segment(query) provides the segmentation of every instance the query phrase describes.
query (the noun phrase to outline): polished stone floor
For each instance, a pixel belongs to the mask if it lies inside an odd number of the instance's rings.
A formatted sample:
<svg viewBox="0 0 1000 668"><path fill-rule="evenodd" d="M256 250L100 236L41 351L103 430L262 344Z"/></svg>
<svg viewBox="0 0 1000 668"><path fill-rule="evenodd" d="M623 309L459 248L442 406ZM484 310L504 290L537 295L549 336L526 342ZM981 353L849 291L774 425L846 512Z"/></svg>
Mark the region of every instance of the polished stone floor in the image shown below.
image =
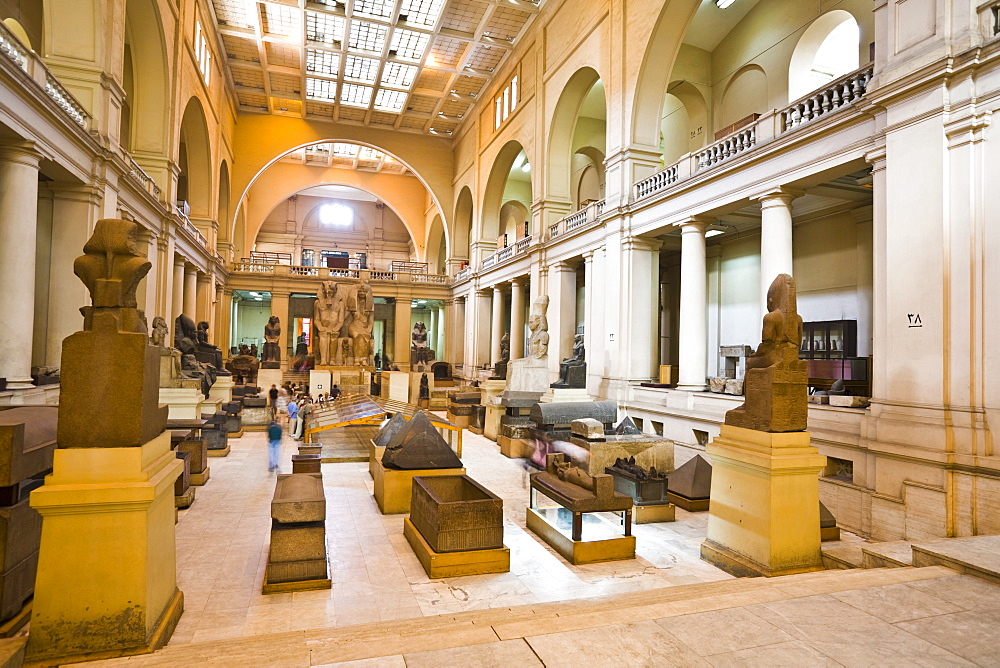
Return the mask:
<svg viewBox="0 0 1000 668"><path fill-rule="evenodd" d="M635 560L572 567L524 527L528 497L528 473L519 461L503 458L494 442L465 431L463 459L469 475L505 500L505 543L511 550L511 573L429 580L402 534L402 516L381 516L374 501L367 463L323 464L328 510L327 527L333 586L332 590L261 595L261 586L266 563L270 524L269 509L275 477L267 471L266 443L263 433L249 433L233 441L230 456L210 460L211 477L207 485L198 488L194 506L182 512L177 528L178 580L185 597L185 612L172 638L171 645L305 629L340 626L623 593L726 579L730 576L698 559L698 547L705 534L708 513L688 513L678 508L675 523L634 526L638 552ZM282 470L288 472L296 443L286 437L281 449Z"/></svg>

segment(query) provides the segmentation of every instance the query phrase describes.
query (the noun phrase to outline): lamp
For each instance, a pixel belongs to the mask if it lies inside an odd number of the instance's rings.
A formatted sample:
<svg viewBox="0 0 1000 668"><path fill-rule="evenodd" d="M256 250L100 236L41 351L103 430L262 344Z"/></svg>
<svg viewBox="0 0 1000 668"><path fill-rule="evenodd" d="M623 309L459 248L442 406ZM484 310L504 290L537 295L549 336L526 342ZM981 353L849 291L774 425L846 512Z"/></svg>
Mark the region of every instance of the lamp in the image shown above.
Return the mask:
<svg viewBox="0 0 1000 668"><path fill-rule="evenodd" d="M736 0L716 0L716 4L720 9L724 9L728 7L733 4Z"/></svg>

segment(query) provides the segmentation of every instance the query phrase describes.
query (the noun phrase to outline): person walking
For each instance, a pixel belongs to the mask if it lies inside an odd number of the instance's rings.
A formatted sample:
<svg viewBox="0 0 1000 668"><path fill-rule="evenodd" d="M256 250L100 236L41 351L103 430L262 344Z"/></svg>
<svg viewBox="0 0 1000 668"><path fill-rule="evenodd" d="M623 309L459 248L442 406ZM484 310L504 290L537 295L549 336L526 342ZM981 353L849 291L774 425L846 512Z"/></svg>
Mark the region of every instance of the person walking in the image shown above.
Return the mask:
<svg viewBox="0 0 1000 668"><path fill-rule="evenodd" d="M277 411L277 401L279 394L278 390L276 386L272 384L272 386L268 393L270 400L272 417L272 421L276 419Z"/></svg>
<svg viewBox="0 0 1000 668"><path fill-rule="evenodd" d="M293 397L289 402L287 408L287 413L289 420L289 434L294 437L297 431L298 423L298 405Z"/></svg>
<svg viewBox="0 0 1000 668"><path fill-rule="evenodd" d="M276 420L273 419L267 430L268 438L269 472L278 470L279 450L283 432L282 428Z"/></svg>

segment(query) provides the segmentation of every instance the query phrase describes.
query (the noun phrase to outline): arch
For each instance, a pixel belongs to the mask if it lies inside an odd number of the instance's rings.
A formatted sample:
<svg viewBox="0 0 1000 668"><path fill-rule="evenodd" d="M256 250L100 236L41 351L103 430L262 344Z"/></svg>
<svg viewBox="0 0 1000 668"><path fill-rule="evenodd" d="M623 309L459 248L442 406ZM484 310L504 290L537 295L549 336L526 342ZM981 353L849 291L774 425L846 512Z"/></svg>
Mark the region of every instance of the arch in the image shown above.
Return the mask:
<svg viewBox="0 0 1000 668"><path fill-rule="evenodd" d="M181 170L178 176L177 201L185 200L189 203L192 217L208 218L211 210L212 162L206 117L201 101L196 97L191 97L187 104L182 119L178 140L178 162Z"/></svg>
<svg viewBox="0 0 1000 668"><path fill-rule="evenodd" d="M17 19L10 17L2 20L2 22L7 29L26 47L30 50L34 51L34 46L27 32L22 24Z"/></svg>
<svg viewBox="0 0 1000 668"><path fill-rule="evenodd" d="M495 241L500 235L500 210L503 202L510 199L518 199L523 203L524 199L511 197L508 191L508 181L516 158L523 153L527 155L521 143L515 140L511 140L504 145L497 154L487 182L480 210L479 227L475 235L475 240ZM531 187L529 178L527 207L531 206Z"/></svg>
<svg viewBox="0 0 1000 668"><path fill-rule="evenodd" d="M597 83L601 81L600 74L593 68L588 66L580 69L571 76L564 87L555 108L550 125L549 139L545 172L545 191L548 197L562 198L571 199L571 169L572 157L575 151L573 144L576 131L578 113L585 99ZM606 146L600 146L600 150L606 153Z"/></svg>
<svg viewBox="0 0 1000 668"><path fill-rule="evenodd" d="M631 126L628 130L626 145L631 144L652 148L659 146L660 121L664 98L659 92L667 90L674 64L685 34L700 5L702 0L672 0L664 4L646 43L642 60L631 91Z"/></svg>
<svg viewBox="0 0 1000 668"><path fill-rule="evenodd" d="M518 200L507 200L501 205L498 217L499 219L498 238L502 235L507 235L507 245L513 245L517 238L518 226L530 220L530 212L527 206L522 202Z"/></svg>
<svg viewBox="0 0 1000 668"><path fill-rule="evenodd" d="M124 146L139 157L144 154L165 157L168 153L168 137L170 102L168 55L160 14L153 0L127 0L125 20L125 48L132 75L132 100L127 100L130 110L130 136L118 138Z"/></svg>
<svg viewBox="0 0 1000 668"><path fill-rule="evenodd" d="M808 26L796 44L790 60L788 72L788 88L789 102L795 101L828 82L858 68L860 64L860 25L853 15L846 10L838 9L823 14ZM817 71L817 56L825 60L822 71ZM840 44L831 44L831 37L844 43ZM824 49L829 51L832 47L837 53L823 53Z"/></svg>
<svg viewBox="0 0 1000 668"><path fill-rule="evenodd" d="M451 258L468 261L471 257L471 244L473 232L473 197L469 187L465 185L460 192L456 203L453 221L454 229L454 243L451 248Z"/></svg>
<svg viewBox="0 0 1000 668"><path fill-rule="evenodd" d="M444 218L446 231L450 211L445 211L442 202L453 202L452 190L454 157L450 140L360 126L337 125L332 122L257 114L244 114L237 125L232 144L238 150L234 156L231 176L233 193L238 195L231 210L237 211L252 187L268 169L283 157L312 144L330 142L352 143L381 151L406 166L421 183ZM233 228L236 224L235 217L227 223Z"/></svg>
<svg viewBox="0 0 1000 668"><path fill-rule="evenodd" d="M428 272L441 274L446 273L445 268L445 261L448 256L446 238L443 222L440 214L436 214L429 225L425 247L425 261L429 264Z"/></svg>
<svg viewBox="0 0 1000 668"><path fill-rule="evenodd" d="M768 106L767 77L762 67L754 64L749 64L737 71L729 81L724 91L719 109L719 121L715 127L722 128L734 123L754 113L761 114L766 113Z"/></svg>
<svg viewBox="0 0 1000 668"><path fill-rule="evenodd" d="M671 164L683 155L701 148L708 143L712 134L708 105L702 92L698 87L687 81L671 81L665 96L660 129L664 164Z"/></svg>
<svg viewBox="0 0 1000 668"><path fill-rule="evenodd" d="M230 187L229 168L227 163L224 159L220 164L219 173L217 211L217 221L225 221L229 220L230 214ZM229 241L228 234L228 230L225 225L219 225L220 235L218 242L220 243Z"/></svg>

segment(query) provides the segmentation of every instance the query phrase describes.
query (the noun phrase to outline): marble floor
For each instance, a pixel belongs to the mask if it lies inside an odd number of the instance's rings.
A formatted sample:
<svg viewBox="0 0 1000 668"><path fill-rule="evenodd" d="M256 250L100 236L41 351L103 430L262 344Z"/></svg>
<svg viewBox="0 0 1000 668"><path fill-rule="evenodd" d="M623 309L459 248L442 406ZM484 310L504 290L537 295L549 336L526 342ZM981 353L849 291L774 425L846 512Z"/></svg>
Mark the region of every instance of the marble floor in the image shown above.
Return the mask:
<svg viewBox="0 0 1000 668"><path fill-rule="evenodd" d="M688 513L678 508L675 523L635 526L637 559L573 567L525 528L525 509L528 499L528 473L520 461L503 458L494 442L465 431L463 460L470 476L504 499L505 543L511 550L511 572L504 574L429 580L403 535L403 516L382 516L375 505L367 463L323 464L328 509L327 530L333 585L331 590L261 595L270 529L269 505L274 489L275 474L268 473L265 434L249 432L233 441L229 456L210 460L211 477L207 485L198 488L195 504L181 514L177 529L178 584L185 596L185 611L169 644L175 645L291 631L342 626L625 593L726 579L731 577L699 559L698 550L706 531L707 513ZM286 437L281 447L282 470L288 472L296 443Z"/></svg>

